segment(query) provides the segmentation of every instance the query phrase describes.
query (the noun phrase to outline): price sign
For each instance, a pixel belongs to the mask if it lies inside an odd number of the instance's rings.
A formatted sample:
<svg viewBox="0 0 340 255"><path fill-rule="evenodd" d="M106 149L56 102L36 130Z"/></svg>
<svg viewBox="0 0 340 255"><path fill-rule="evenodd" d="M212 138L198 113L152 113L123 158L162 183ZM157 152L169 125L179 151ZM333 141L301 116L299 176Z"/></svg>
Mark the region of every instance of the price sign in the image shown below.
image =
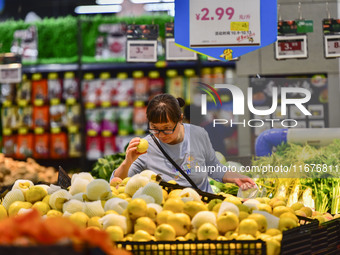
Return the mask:
<svg viewBox="0 0 340 255"><path fill-rule="evenodd" d="M127 43L127 61L130 62L156 62L157 60L157 41L151 40L128 40Z"/></svg>
<svg viewBox="0 0 340 255"><path fill-rule="evenodd" d="M307 44L307 37L306 35L303 35L299 36L278 36L275 45L275 51L276 59L285 59L302 58L306 58L308 57Z"/></svg>
<svg viewBox="0 0 340 255"><path fill-rule="evenodd" d="M8 64L0 65L0 82L3 83L20 83L21 81L22 74L21 71L21 64L17 63L12 63L14 64Z"/></svg>
<svg viewBox="0 0 340 255"><path fill-rule="evenodd" d="M201 47L220 47L243 46L259 46L261 43L260 4L260 0L209 0L190 0L190 48Z"/></svg>
<svg viewBox="0 0 340 255"><path fill-rule="evenodd" d="M176 46L174 38L166 38L166 60L197 60L197 53L194 52L180 47Z"/></svg>
<svg viewBox="0 0 340 255"><path fill-rule="evenodd" d="M325 35L324 38L325 56L327 58L329 58L340 57L340 35Z"/></svg>

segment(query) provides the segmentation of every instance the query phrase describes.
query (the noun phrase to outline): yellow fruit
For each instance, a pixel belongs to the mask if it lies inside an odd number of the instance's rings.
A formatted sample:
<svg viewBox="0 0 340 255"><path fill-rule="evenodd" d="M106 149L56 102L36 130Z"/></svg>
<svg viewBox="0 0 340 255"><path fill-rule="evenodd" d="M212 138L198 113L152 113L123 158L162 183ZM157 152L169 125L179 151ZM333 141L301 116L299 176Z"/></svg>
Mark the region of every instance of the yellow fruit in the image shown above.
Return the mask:
<svg viewBox="0 0 340 255"><path fill-rule="evenodd" d="M300 210L305 212L307 217L311 217L313 212L311 208L309 207L301 207Z"/></svg>
<svg viewBox="0 0 340 255"><path fill-rule="evenodd" d="M77 225L81 227L86 227L89 220L89 217L83 212L76 212L69 216L69 219Z"/></svg>
<svg viewBox="0 0 340 255"><path fill-rule="evenodd" d="M304 207L304 204L301 202L297 202L293 204L292 203L291 207L294 211L299 210L303 207Z"/></svg>
<svg viewBox="0 0 340 255"><path fill-rule="evenodd" d="M187 234L190 230L191 226L191 222L190 218L187 214L183 213L176 213L169 215L169 217L167 219L167 224L171 225L175 230L177 236L183 236Z"/></svg>
<svg viewBox="0 0 340 255"><path fill-rule="evenodd" d="M334 214L334 219L340 218L340 214L339 213L335 215Z"/></svg>
<svg viewBox="0 0 340 255"><path fill-rule="evenodd" d="M185 237L186 240L192 240L192 241L196 240L197 235L195 234L197 233L191 232L190 232L186 234Z"/></svg>
<svg viewBox="0 0 340 255"><path fill-rule="evenodd" d="M170 184L176 184L178 183L174 180L171 180L167 182Z"/></svg>
<svg viewBox="0 0 340 255"><path fill-rule="evenodd" d="M143 153L147 151L149 145L147 140L142 138L141 140L140 138L140 141L137 147L136 151L140 153Z"/></svg>
<svg viewBox="0 0 340 255"><path fill-rule="evenodd" d="M250 215L249 214L248 219L254 219L257 223L258 227L258 231L260 231L262 233L266 232L267 228L267 220L265 216L261 214L260 214L255 213Z"/></svg>
<svg viewBox="0 0 340 255"><path fill-rule="evenodd" d="M272 214L272 207L270 205L266 204L260 204L262 203L258 204L257 205L258 210L263 211L265 211L271 214Z"/></svg>
<svg viewBox="0 0 340 255"><path fill-rule="evenodd" d="M291 212L291 208L290 208L283 206L278 206L274 208L273 209L273 215L277 217L280 217L280 215L286 212Z"/></svg>
<svg viewBox="0 0 340 255"><path fill-rule="evenodd" d="M39 186L32 186L27 190L25 194L26 200L27 202L34 203L38 201L40 201L48 194L46 190L43 187Z"/></svg>
<svg viewBox="0 0 340 255"><path fill-rule="evenodd" d="M236 205L241 205L242 203L240 199L240 198L233 196L229 196L223 201L232 203Z"/></svg>
<svg viewBox="0 0 340 255"><path fill-rule="evenodd" d="M240 212L243 211L249 213L251 213L252 210L247 206L243 204L239 204L237 205L238 207Z"/></svg>
<svg viewBox="0 0 340 255"><path fill-rule="evenodd" d="M240 211L238 218L239 218L239 222L240 222L245 219L248 218L249 214L249 213L242 211Z"/></svg>
<svg viewBox="0 0 340 255"><path fill-rule="evenodd" d="M212 199L208 204L208 210L210 211L214 210L213 209L216 205L221 203L223 201L220 199Z"/></svg>
<svg viewBox="0 0 340 255"><path fill-rule="evenodd" d="M169 216L173 214L173 212L169 210L165 210L161 211L161 212L157 214L156 221L158 225L162 224L167 223L167 220Z"/></svg>
<svg viewBox="0 0 340 255"><path fill-rule="evenodd" d="M208 209L206 205L200 202L196 201L189 201L185 203L183 210L183 212L190 216L190 218L193 218L195 214L199 212L200 211L207 211Z"/></svg>
<svg viewBox="0 0 340 255"><path fill-rule="evenodd" d="M47 212L51 209L49 205L46 203L39 201L37 202L35 202L32 207L33 208L37 209L41 215L43 215L47 214Z"/></svg>
<svg viewBox="0 0 340 255"><path fill-rule="evenodd" d="M143 230L139 230L137 231L133 234L132 241L150 241L152 239L151 235L147 232Z"/></svg>
<svg viewBox="0 0 340 255"><path fill-rule="evenodd" d="M296 221L298 224L299 220L296 215L290 212L287 212L282 214L281 213L280 218L289 217Z"/></svg>
<svg viewBox="0 0 340 255"><path fill-rule="evenodd" d="M215 205L212 210L213 212L217 212L218 213L220 208L222 204L223 203L219 203Z"/></svg>
<svg viewBox="0 0 340 255"><path fill-rule="evenodd" d="M171 198L180 198L180 193L183 191L180 189L175 189L171 191L170 192L168 195L168 199Z"/></svg>
<svg viewBox="0 0 340 255"><path fill-rule="evenodd" d="M229 231L233 231L238 227L239 223L239 219L237 215L231 212L227 212L229 211L222 213L217 219L217 227L220 233L224 235L225 233Z"/></svg>
<svg viewBox="0 0 340 255"><path fill-rule="evenodd" d="M168 196L168 192L164 189L162 189L163 195L163 199L164 201L167 200Z"/></svg>
<svg viewBox="0 0 340 255"><path fill-rule="evenodd" d="M197 231L197 236L198 240L216 240L218 236L219 235L218 230L215 225L214 225L210 223L205 223L199 227Z"/></svg>
<svg viewBox="0 0 340 255"><path fill-rule="evenodd" d="M42 202L43 202L49 205L49 200L51 195L47 195L43 198Z"/></svg>
<svg viewBox="0 0 340 255"><path fill-rule="evenodd" d="M267 250L267 254L270 255L278 255L280 254L280 250L281 244L276 240L272 238L267 238L269 239L266 239Z"/></svg>
<svg viewBox="0 0 340 255"><path fill-rule="evenodd" d="M299 216L307 217L306 213L305 212L300 210L296 210L295 213L298 217Z"/></svg>
<svg viewBox="0 0 340 255"><path fill-rule="evenodd" d="M170 194L169 193L169 198L167 200L164 204L163 206L163 210L169 210L175 213L178 213L183 212L184 207L185 203L179 198L170 198Z"/></svg>
<svg viewBox="0 0 340 255"><path fill-rule="evenodd" d="M114 214L118 215L120 214L113 210L109 210L105 212L105 215L110 214Z"/></svg>
<svg viewBox="0 0 340 255"><path fill-rule="evenodd" d="M135 220L140 217L146 216L147 212L147 206L146 202L143 199L137 198L130 201L127 207L128 214L130 219Z"/></svg>
<svg viewBox="0 0 340 255"><path fill-rule="evenodd" d="M155 237L157 241L174 241L176 237L176 232L174 228L171 225L167 224L160 224L156 229L155 233Z"/></svg>
<svg viewBox="0 0 340 255"><path fill-rule="evenodd" d="M32 204L28 202L27 202L18 201L14 202L9 206L8 213L9 216L14 216L18 214L19 210L23 208L24 209L28 209L32 207Z"/></svg>
<svg viewBox="0 0 340 255"><path fill-rule="evenodd" d="M278 206L286 206L286 203L283 201L279 200L279 201L274 202L272 206L274 208Z"/></svg>
<svg viewBox="0 0 340 255"><path fill-rule="evenodd" d="M295 220L289 217L286 217L282 218L282 216L279 220L279 225L278 227L280 231L283 231L291 229L297 227L298 224L297 223Z"/></svg>
<svg viewBox="0 0 340 255"><path fill-rule="evenodd" d="M61 213L63 212L58 211L53 209L54 210L49 210L46 215L48 217L56 217L64 215Z"/></svg>
<svg viewBox="0 0 340 255"><path fill-rule="evenodd" d="M247 219L249 218L242 220L239 225L239 229L238 231L239 235L244 234L249 234L255 237L258 230L258 226L257 222L253 219Z"/></svg>
<svg viewBox="0 0 340 255"><path fill-rule="evenodd" d="M8 217L7 211L3 205L0 205L0 220L1 220Z"/></svg>
<svg viewBox="0 0 340 255"><path fill-rule="evenodd" d="M151 235L154 235L156 228L156 224L148 217L139 217L136 221L134 227L134 231L137 232L139 230L143 230L147 232Z"/></svg>
<svg viewBox="0 0 340 255"><path fill-rule="evenodd" d="M325 222L326 222L325 218L321 215L319 215L313 218L318 220L320 225Z"/></svg>
<svg viewBox="0 0 340 255"><path fill-rule="evenodd" d="M121 241L123 241L124 236L124 232L122 228L118 226L110 226L105 229L105 230L109 235L112 242Z"/></svg>
<svg viewBox="0 0 340 255"><path fill-rule="evenodd" d="M90 227L96 227L100 229L104 228L103 227L101 223L99 221L100 217L99 216L95 216L90 218L89 219L87 223L87 226Z"/></svg>
<svg viewBox="0 0 340 255"><path fill-rule="evenodd" d="M272 229L267 229L266 233L264 233L271 236L275 236L283 233L278 229L270 228Z"/></svg>

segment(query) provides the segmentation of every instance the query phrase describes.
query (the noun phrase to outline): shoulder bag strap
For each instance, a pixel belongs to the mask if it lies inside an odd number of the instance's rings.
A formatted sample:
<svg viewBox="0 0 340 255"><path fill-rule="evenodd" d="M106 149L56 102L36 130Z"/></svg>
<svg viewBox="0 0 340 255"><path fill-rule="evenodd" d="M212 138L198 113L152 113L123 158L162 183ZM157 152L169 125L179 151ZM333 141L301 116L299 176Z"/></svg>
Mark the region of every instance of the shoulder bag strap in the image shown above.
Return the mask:
<svg viewBox="0 0 340 255"><path fill-rule="evenodd" d="M189 176L179 167L176 163L165 151L161 146L156 138L153 134L150 134L152 138L165 157L169 160L172 164L187 180L191 185L193 188L198 189L197 185L193 182Z"/></svg>

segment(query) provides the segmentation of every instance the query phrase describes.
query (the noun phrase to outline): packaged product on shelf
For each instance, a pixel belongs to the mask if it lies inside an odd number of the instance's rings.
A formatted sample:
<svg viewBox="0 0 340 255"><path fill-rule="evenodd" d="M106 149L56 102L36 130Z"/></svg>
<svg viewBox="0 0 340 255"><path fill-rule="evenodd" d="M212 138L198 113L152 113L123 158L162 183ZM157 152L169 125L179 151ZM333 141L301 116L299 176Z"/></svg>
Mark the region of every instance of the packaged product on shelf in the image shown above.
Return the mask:
<svg viewBox="0 0 340 255"><path fill-rule="evenodd" d="M118 109L116 108L106 108L104 109L103 110L103 115L102 128L102 132L108 132L112 134L116 134L118 130L117 124L118 118Z"/></svg>
<svg viewBox="0 0 340 255"><path fill-rule="evenodd" d="M100 33L96 41L96 58L104 59L111 58L125 58L126 46L126 24L101 24L98 28Z"/></svg>
<svg viewBox="0 0 340 255"><path fill-rule="evenodd" d="M76 104L74 105L67 105L66 108L66 126L69 127L74 126L78 127L80 126L81 116L81 108L80 104Z"/></svg>
<svg viewBox="0 0 340 255"><path fill-rule="evenodd" d="M48 76L48 97L52 105L53 104L58 104L62 98L62 86L61 82L58 78L58 74L56 73L49 73Z"/></svg>
<svg viewBox="0 0 340 255"><path fill-rule="evenodd" d="M131 107L128 107L124 108L119 108L118 128L118 134L121 135L127 135L133 132L133 122L132 124L133 118L133 108Z"/></svg>
<svg viewBox="0 0 340 255"><path fill-rule="evenodd" d="M82 148L81 135L80 133L69 133L68 135L68 139L69 145L68 143L69 153L69 157L81 157L82 153L81 148Z"/></svg>
<svg viewBox="0 0 340 255"><path fill-rule="evenodd" d="M178 97L184 98L184 92L185 94L184 85L184 78L181 76L179 76L176 70L168 70L167 72L166 87L166 91L170 94L177 98Z"/></svg>
<svg viewBox="0 0 340 255"><path fill-rule="evenodd" d="M32 77L32 101L34 105L39 106L40 106L46 103L48 99L48 89L47 80L42 78L42 75L39 73L35 73Z"/></svg>
<svg viewBox="0 0 340 255"><path fill-rule="evenodd" d="M135 133L138 134L144 134L147 129L148 125L148 121L146 117L146 107L135 107L133 113L133 128Z"/></svg>
<svg viewBox="0 0 340 255"><path fill-rule="evenodd" d="M34 139L34 144L33 157L39 159L44 159L49 157L49 150L50 138L50 134L44 133L42 134L35 134Z"/></svg>
<svg viewBox="0 0 340 255"><path fill-rule="evenodd" d="M17 143L16 154L16 158L20 159L24 159L28 157L32 157L33 153L33 134L28 133L28 134L21 135L17 135Z"/></svg>
<svg viewBox="0 0 340 255"><path fill-rule="evenodd" d="M66 113L65 105L61 104L57 105L51 105L50 108L50 127L53 128L60 128L65 126L66 121L66 117L65 113Z"/></svg>
<svg viewBox="0 0 340 255"><path fill-rule="evenodd" d="M225 69L222 67L215 67L213 68L212 79L212 84L223 84L225 83L225 79L224 75Z"/></svg>
<svg viewBox="0 0 340 255"><path fill-rule="evenodd" d="M67 136L65 133L61 132L62 133L52 134L50 135L51 139L50 150L50 157L55 159L66 158L68 154L67 147L68 145Z"/></svg>
<svg viewBox="0 0 340 255"><path fill-rule="evenodd" d="M133 71L133 75L134 81L133 79L134 85L134 101L140 101L144 102L148 100L149 96L149 81L147 77L144 77L144 73L141 71L135 71L134 73Z"/></svg>
<svg viewBox="0 0 340 255"><path fill-rule="evenodd" d="M33 127L32 112L32 108L31 106L27 106L25 107L18 107L18 128L27 128L29 129Z"/></svg>
<svg viewBox="0 0 340 255"><path fill-rule="evenodd" d="M0 100L2 104L6 106L10 106L14 101L15 97L15 90L16 84L10 83L12 84L1 84L1 91Z"/></svg>
<svg viewBox="0 0 340 255"><path fill-rule="evenodd" d="M113 104L116 105L124 106L131 105L133 101L134 88L133 79L129 78L128 78L126 73L120 73L115 80L115 92L113 100L114 100Z"/></svg>
<svg viewBox="0 0 340 255"><path fill-rule="evenodd" d="M67 72L64 74L63 87L63 98L67 104L74 104L79 99L78 82L75 76L74 72Z"/></svg>
<svg viewBox="0 0 340 255"><path fill-rule="evenodd" d="M97 134L101 132L101 125L103 117L103 114L102 109L87 109L85 113L86 117L86 128L87 132L96 132Z"/></svg>
<svg viewBox="0 0 340 255"><path fill-rule="evenodd" d="M3 131L5 129L9 129L13 130L17 129L18 125L18 121L19 119L17 107L14 106L10 107L5 107L1 109L2 116L1 117Z"/></svg>
<svg viewBox="0 0 340 255"><path fill-rule="evenodd" d="M200 81L203 83L210 85L214 85L211 83L213 82L212 69L208 67L204 67L206 68L202 68L201 73L201 77Z"/></svg>
<svg viewBox="0 0 340 255"><path fill-rule="evenodd" d="M3 136L3 144L2 151L5 155L5 156L9 157L13 157L15 156L17 141L17 136L15 135L12 135L8 136Z"/></svg>
<svg viewBox="0 0 340 255"><path fill-rule="evenodd" d="M104 137L100 138L102 139L103 152L103 156L115 154L117 150L116 147L116 141L115 136L107 136L109 137Z"/></svg>
<svg viewBox="0 0 340 255"><path fill-rule="evenodd" d="M164 79L160 77L160 75L158 71L153 71L149 72L149 99L147 100L151 100L156 95L164 93L164 89L165 85L164 83Z"/></svg>
<svg viewBox="0 0 340 255"><path fill-rule="evenodd" d="M99 99L99 104L103 107L108 107L111 105L112 93L113 89L112 89L114 85L113 86L114 80L112 79L108 79L110 78L110 74L106 72L100 74L100 80L98 81L100 84L100 91L101 91Z"/></svg>
<svg viewBox="0 0 340 255"><path fill-rule="evenodd" d="M41 106L37 107L33 107L33 128L37 128L40 127L46 129L48 129L49 125L49 107L47 106Z"/></svg>
<svg viewBox="0 0 340 255"><path fill-rule="evenodd" d="M100 80L96 79L94 79L94 75L92 73L88 73L84 75L84 81L83 79L81 90L82 88L82 96L84 104L88 106L91 105L91 107L94 106L99 105L99 101L101 93L101 84Z"/></svg>
<svg viewBox="0 0 340 255"><path fill-rule="evenodd" d="M199 80L199 78L197 77L194 69L187 69L184 71L185 77L185 101L188 106L190 103L190 90L194 89L196 88L198 84L197 83Z"/></svg>
<svg viewBox="0 0 340 255"><path fill-rule="evenodd" d="M86 155L87 159L92 160L96 160L101 157L102 157L102 152L101 137L99 136L87 136L86 139Z"/></svg>
<svg viewBox="0 0 340 255"><path fill-rule="evenodd" d="M31 99L31 81L28 79L26 74L24 74L22 78L22 82L17 84L16 93L16 101L18 105L22 106L26 106Z"/></svg>

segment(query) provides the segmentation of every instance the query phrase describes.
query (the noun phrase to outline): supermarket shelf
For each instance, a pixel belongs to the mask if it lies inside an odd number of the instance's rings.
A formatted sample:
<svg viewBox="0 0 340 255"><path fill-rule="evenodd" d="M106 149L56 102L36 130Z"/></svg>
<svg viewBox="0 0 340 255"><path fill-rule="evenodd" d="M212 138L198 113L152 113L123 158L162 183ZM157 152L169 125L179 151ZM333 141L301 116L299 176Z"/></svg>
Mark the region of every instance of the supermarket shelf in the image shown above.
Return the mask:
<svg viewBox="0 0 340 255"><path fill-rule="evenodd" d="M51 72L66 71L64 72L71 71L76 71L79 69L78 64L48 64L44 65L40 65L24 66L22 68L22 72L25 73L30 73Z"/></svg>

